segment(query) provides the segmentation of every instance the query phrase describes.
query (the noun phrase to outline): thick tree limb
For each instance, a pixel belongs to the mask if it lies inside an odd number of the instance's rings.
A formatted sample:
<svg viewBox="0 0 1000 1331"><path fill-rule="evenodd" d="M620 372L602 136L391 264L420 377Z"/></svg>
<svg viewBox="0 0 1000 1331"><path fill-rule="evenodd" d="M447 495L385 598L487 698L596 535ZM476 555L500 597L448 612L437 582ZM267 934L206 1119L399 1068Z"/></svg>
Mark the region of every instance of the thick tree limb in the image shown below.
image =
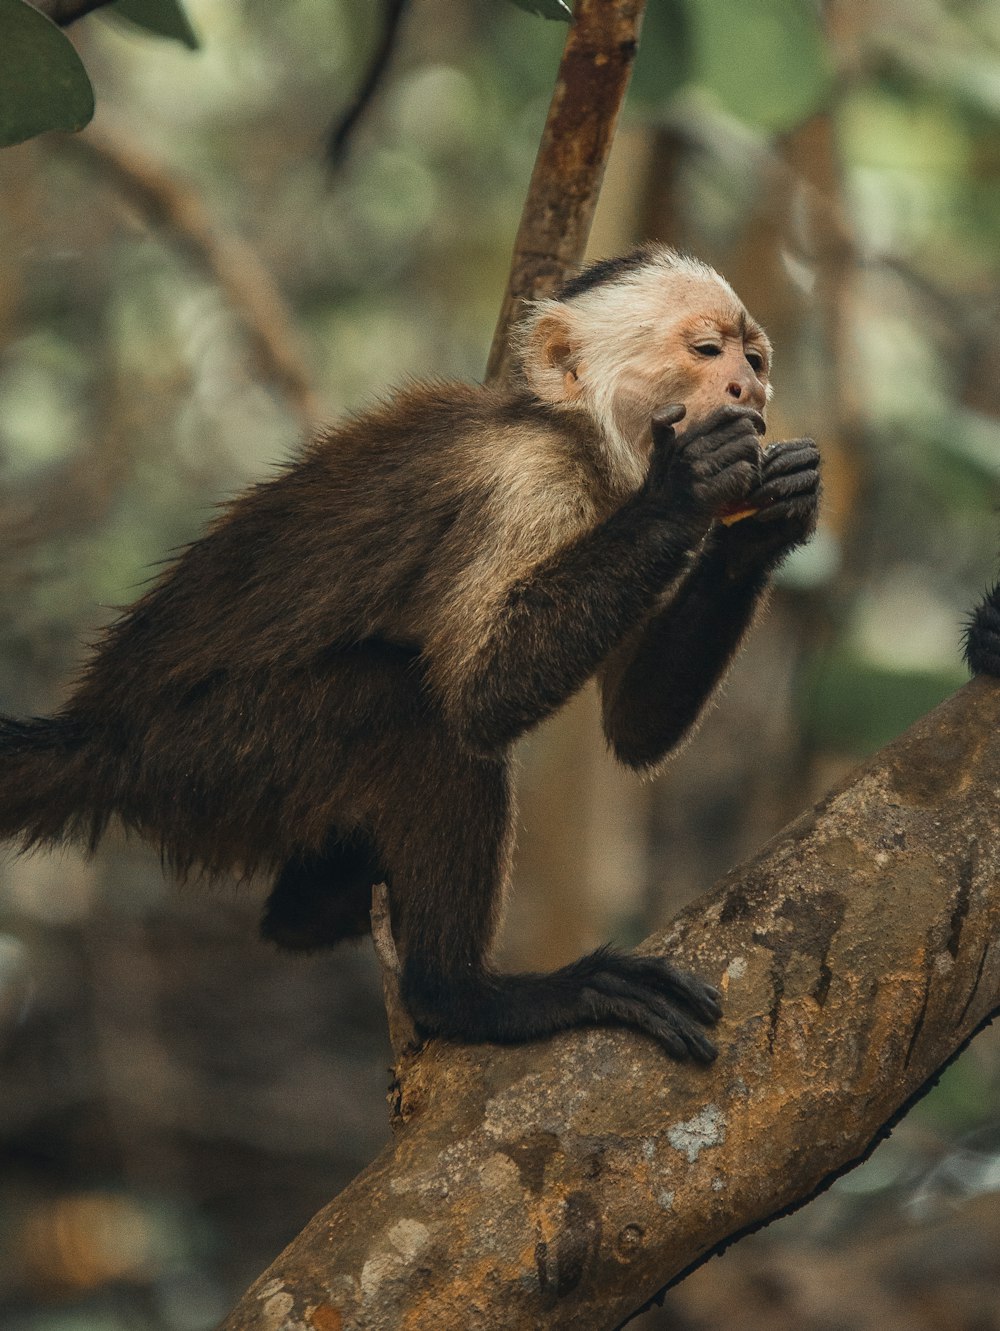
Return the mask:
<svg viewBox="0 0 1000 1331"><path fill-rule="evenodd" d="M717 1063L709 1070L669 1063L650 1040L618 1030L576 1032L527 1046L463 1048L437 1042L406 1070L401 1126L393 1143L316 1218L254 1285L224 1325L224 1331L434 1328L438 1331L613 1327L658 1289L733 1237L800 1203L857 1160L1000 1004L1000 683L981 677L881 752L648 944L721 981L728 994Z"/></svg>
<svg viewBox="0 0 1000 1331"><path fill-rule="evenodd" d="M510 368L509 329L518 316L523 301L547 294L559 284L584 253L608 156L635 59L645 0L577 0L574 26L570 29L516 238L510 276L487 367L487 379L502 378Z"/></svg>

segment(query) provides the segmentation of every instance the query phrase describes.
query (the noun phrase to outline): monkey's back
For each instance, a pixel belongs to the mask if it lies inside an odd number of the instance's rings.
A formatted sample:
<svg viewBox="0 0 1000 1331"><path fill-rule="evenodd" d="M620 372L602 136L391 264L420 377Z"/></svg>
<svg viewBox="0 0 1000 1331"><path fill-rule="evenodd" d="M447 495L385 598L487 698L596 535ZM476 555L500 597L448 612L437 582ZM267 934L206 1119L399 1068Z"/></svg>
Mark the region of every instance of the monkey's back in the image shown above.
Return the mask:
<svg viewBox="0 0 1000 1331"><path fill-rule="evenodd" d="M113 814L155 841L177 866L248 872L322 843L333 821L346 827L363 822L382 768L419 736L425 749L442 728L437 703L440 681L475 644L477 611L507 569L524 564L592 516L591 506L578 501L572 435L526 401L467 385L435 384L411 386L380 407L319 436L298 459L235 499L215 522L106 633L63 712L52 722L62 739L47 761L50 789L59 765L59 797L25 838L29 842L80 834L94 843ZM22 778L40 777L40 770L25 748Z"/></svg>

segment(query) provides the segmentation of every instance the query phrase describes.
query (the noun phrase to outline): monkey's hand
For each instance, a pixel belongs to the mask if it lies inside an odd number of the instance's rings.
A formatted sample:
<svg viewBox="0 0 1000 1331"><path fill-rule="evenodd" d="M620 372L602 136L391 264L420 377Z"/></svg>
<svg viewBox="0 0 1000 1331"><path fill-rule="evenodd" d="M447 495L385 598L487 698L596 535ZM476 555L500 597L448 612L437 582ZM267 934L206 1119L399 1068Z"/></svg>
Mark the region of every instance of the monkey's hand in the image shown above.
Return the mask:
<svg viewBox="0 0 1000 1331"><path fill-rule="evenodd" d="M975 609L966 627L964 638L964 654L968 665L974 675L1000 676L1000 584L998 582Z"/></svg>
<svg viewBox="0 0 1000 1331"><path fill-rule="evenodd" d="M820 493L819 452L812 439L800 439L774 444L763 452L760 481L746 496L741 506L750 512L728 526L720 523L716 530L715 539L734 573L752 569L770 571L793 549L807 541L815 531Z"/></svg>
<svg viewBox="0 0 1000 1331"><path fill-rule="evenodd" d="M722 408L703 421L693 424L678 437L675 427L685 415L685 407L673 403L657 412L651 422L653 445L646 479L637 497L640 502L653 506L664 518L684 524L699 540L722 508L748 500L761 484L761 451L757 434L763 433L764 421L758 412L735 406Z"/></svg>

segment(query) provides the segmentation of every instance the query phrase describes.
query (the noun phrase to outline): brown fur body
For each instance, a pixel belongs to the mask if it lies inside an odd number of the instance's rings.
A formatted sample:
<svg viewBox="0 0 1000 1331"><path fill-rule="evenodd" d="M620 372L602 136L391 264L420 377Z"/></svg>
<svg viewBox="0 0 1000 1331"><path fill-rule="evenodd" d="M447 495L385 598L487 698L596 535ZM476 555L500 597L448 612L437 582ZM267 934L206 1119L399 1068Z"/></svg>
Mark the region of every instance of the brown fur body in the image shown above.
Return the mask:
<svg viewBox="0 0 1000 1331"><path fill-rule="evenodd" d="M324 945L365 930L372 882L388 881L394 928L405 961L404 992L423 1029L470 1038L522 1039L587 1020L625 1021L655 1034L672 1053L710 1057L711 1047L694 1024L718 1015L715 992L658 961L599 952L552 976L498 976L487 959L508 874L513 819L508 768L511 743L601 671L607 738L623 760L640 768L656 762L688 730L735 650L777 558L801 539L812 518L799 516L776 544L711 527L706 505L742 500L761 480L754 434L743 411L723 410L680 449L671 422L654 427L650 470L613 448L591 415L547 402L523 387L507 393L458 383L406 388L388 403L317 439L294 464L243 494L110 630L64 709L52 719L0 720L0 834L29 847L77 836L93 846L112 816L156 843L178 869L278 875L262 924L265 934L292 948Z"/></svg>
<svg viewBox="0 0 1000 1331"><path fill-rule="evenodd" d="M528 402L504 401L486 390L460 385L413 387L384 407L315 441L301 460L243 495L108 632L66 708L55 718L28 723L28 733L53 742L47 778L54 800L21 824L17 804L30 807L38 752L34 742L23 746L24 801L7 757L9 796L0 812L0 827L9 836L24 828L27 843L58 841L67 829L95 842L112 813L160 845L172 864L241 873L276 867L295 852L321 850L332 826L348 832L376 815L385 772L400 770L408 785L434 757L423 727L439 728L446 698L461 692L460 669L477 651L476 630L504 586L546 552L593 523L599 490L597 469L577 460L565 468L562 508L551 485L552 461L579 444ZM515 459L497 456L497 416L509 421L525 459L519 477L521 527L493 522L494 499Z"/></svg>

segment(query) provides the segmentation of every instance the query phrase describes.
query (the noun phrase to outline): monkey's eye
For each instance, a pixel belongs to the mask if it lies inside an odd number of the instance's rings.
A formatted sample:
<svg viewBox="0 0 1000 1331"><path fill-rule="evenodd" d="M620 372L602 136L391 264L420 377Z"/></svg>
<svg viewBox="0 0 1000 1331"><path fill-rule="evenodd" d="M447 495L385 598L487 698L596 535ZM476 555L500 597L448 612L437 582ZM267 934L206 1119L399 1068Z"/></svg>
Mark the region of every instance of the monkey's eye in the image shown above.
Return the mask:
<svg viewBox="0 0 1000 1331"><path fill-rule="evenodd" d="M718 344L712 343L694 344L693 350L699 355L709 357L718 356L722 354L722 349Z"/></svg>
<svg viewBox="0 0 1000 1331"><path fill-rule="evenodd" d="M759 375L765 368L763 356L759 352L753 351L749 351L745 353L745 358L755 373Z"/></svg>

